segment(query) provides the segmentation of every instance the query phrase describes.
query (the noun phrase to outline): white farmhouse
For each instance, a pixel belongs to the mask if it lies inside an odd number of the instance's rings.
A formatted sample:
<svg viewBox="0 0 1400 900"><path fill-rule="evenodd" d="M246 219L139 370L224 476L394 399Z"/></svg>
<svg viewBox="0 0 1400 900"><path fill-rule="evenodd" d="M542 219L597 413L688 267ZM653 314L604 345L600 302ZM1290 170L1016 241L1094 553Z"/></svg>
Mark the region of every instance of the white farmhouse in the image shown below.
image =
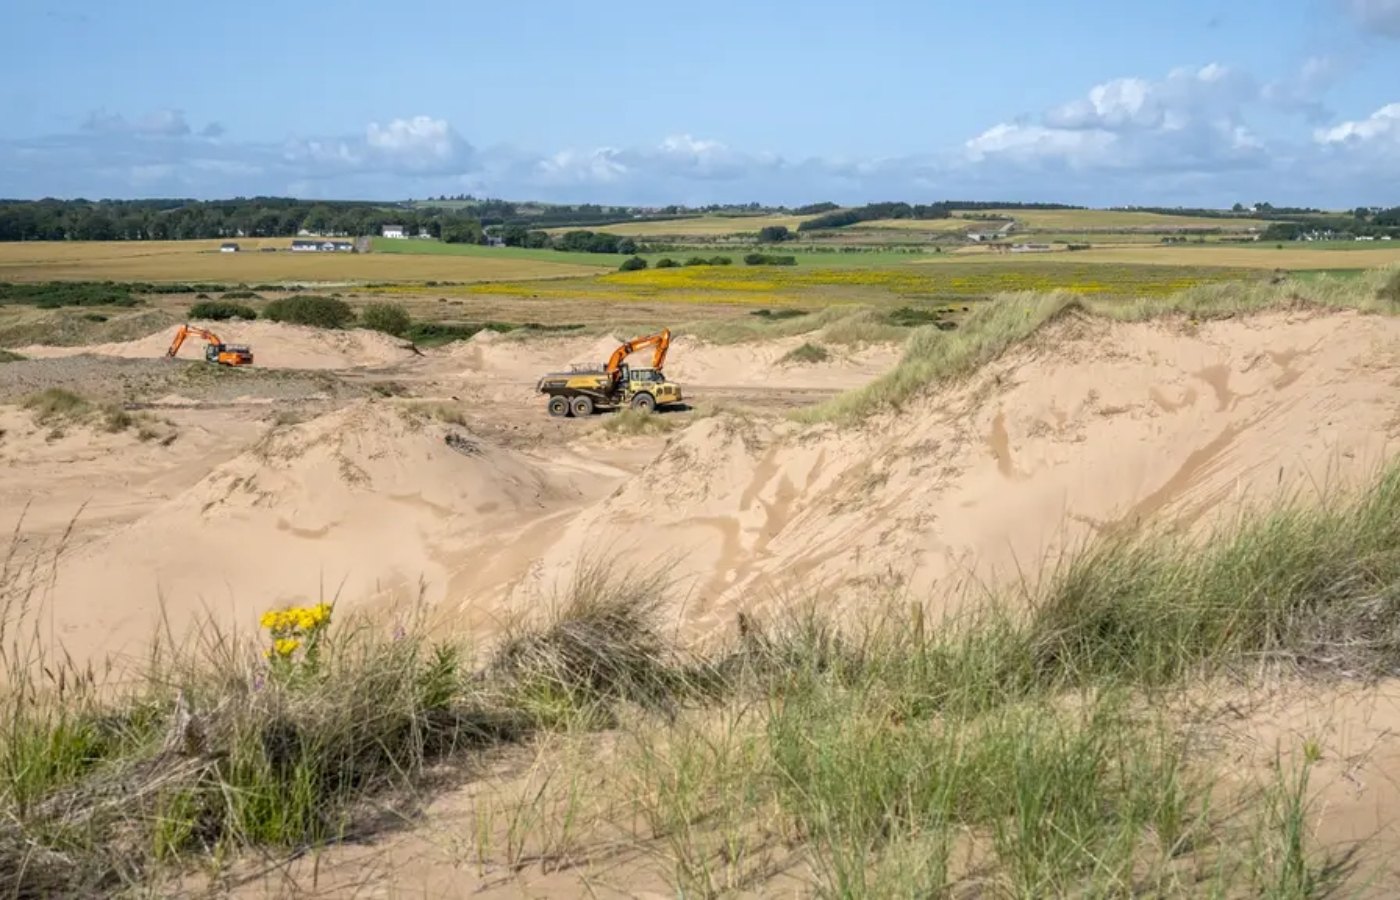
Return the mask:
<svg viewBox="0 0 1400 900"><path fill-rule="evenodd" d="M382 229L382 237L387 238L402 239L406 237L405 227L401 225L385 225Z"/></svg>

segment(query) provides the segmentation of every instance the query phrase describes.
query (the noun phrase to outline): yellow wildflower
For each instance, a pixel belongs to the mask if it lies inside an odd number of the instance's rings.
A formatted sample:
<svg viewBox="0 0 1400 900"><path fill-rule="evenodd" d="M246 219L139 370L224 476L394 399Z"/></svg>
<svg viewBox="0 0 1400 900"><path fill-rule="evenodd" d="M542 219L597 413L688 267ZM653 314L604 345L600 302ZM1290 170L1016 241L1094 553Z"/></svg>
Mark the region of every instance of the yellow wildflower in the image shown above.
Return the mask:
<svg viewBox="0 0 1400 900"><path fill-rule="evenodd" d="M290 656L301 644L301 640L294 638L282 638L275 642L273 648L274 652L279 656L284 658Z"/></svg>

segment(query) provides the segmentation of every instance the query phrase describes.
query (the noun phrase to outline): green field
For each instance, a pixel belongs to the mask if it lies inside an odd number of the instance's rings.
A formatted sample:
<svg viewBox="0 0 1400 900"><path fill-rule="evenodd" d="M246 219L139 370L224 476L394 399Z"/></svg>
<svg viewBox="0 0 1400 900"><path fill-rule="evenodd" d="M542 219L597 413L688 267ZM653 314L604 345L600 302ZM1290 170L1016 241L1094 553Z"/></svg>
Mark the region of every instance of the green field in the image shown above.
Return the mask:
<svg viewBox="0 0 1400 900"><path fill-rule="evenodd" d="M435 240L422 240L374 238L372 242L372 252L378 254L460 256L490 259L528 261L614 268L626 257L621 255L561 251L546 249L533 249L514 247L495 247L458 243L445 243Z"/></svg>

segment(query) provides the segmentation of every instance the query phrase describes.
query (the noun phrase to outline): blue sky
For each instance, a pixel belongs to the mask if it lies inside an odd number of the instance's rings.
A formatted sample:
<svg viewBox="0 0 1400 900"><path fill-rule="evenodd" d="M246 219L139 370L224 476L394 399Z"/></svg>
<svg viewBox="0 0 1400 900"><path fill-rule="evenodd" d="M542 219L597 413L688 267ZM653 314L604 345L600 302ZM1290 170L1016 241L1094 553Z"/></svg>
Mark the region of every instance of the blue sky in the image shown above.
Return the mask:
<svg viewBox="0 0 1400 900"><path fill-rule="evenodd" d="M1228 205L1236 201L1335 206L1400 204L1400 0L1256 0L916 2L912 0L768 2L476 2L465 0L192 3L187 0L0 0L0 197L202 197L269 194L322 198L396 199L458 193L567 202L672 203L991 199L1058 200L1096 205Z"/></svg>

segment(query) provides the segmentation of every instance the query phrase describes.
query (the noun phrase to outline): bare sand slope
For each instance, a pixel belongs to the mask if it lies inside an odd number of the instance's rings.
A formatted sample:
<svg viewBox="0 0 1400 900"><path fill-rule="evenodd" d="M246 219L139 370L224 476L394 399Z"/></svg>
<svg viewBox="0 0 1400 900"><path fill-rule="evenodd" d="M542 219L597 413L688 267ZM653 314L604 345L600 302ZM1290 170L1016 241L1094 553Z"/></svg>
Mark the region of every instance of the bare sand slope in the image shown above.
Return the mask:
<svg viewBox="0 0 1400 900"><path fill-rule="evenodd" d="M515 595L523 606L567 583L581 558L615 558L666 566L688 592L682 618L696 636L729 626L737 609L770 611L823 588L832 601L859 604L901 589L922 600L953 595L971 579L1005 581L1101 531L1154 516L1201 526L1238 500L1372 473L1400 435L1400 321L1347 314L1288 312L1188 327L1181 323L1113 324L1080 316L1061 321L959 386L928 396L900 416L859 429L776 427L725 417L702 420L674 438L655 462L604 502L578 516Z"/></svg>
<svg viewBox="0 0 1400 900"><path fill-rule="evenodd" d="M27 543L58 537L77 517L78 523L68 541L84 541L108 527L131 521L195 484L214 467L243 452L262 430L253 413L234 409L224 410L217 416L197 416L182 410L169 410L148 425L142 421L116 433L88 424L39 424L29 410L0 405L0 534L9 535L17 530Z"/></svg>
<svg viewBox="0 0 1400 900"><path fill-rule="evenodd" d="M257 367L295 369L341 369L384 366L408 360L413 355L404 342L381 333L362 329L334 330L279 323L257 321L253 322L190 322L214 333L224 342L251 345ZM91 346L64 347L40 345L23 348L17 352L32 358L60 357L87 354L128 358L162 358L172 342L177 329L171 328L136 340ZM203 360L205 341L191 336L181 347L179 358Z"/></svg>
<svg viewBox="0 0 1400 900"><path fill-rule="evenodd" d="M548 471L535 460L481 442L466 431L386 404L361 403L302 424L273 430L257 446L213 470L207 477L150 513L65 559L45 600L67 648L79 658L131 651L152 636L164 597L171 624L180 632L206 610L222 623L247 629L264 608L339 595L351 605L415 593L421 577L428 603L440 600L456 569L474 564L478 542L569 504L590 501L609 484L598 474L581 476L564 464Z"/></svg>
<svg viewBox="0 0 1400 900"><path fill-rule="evenodd" d="M854 348L828 347L830 358L824 362L804 364L784 360L788 353L808 340L804 337L781 338L768 341L717 345L683 333L674 338L664 366L667 376L687 387L767 387L841 390L863 384L887 370L899 359L900 350L896 344L874 344ZM572 365L602 366L624 339L619 337L534 339L528 343L491 332L482 332L446 350L445 357L467 373L492 377L495 381L533 384L548 371L568 371ZM652 361L652 348L643 348L628 359L631 364L648 367Z"/></svg>

